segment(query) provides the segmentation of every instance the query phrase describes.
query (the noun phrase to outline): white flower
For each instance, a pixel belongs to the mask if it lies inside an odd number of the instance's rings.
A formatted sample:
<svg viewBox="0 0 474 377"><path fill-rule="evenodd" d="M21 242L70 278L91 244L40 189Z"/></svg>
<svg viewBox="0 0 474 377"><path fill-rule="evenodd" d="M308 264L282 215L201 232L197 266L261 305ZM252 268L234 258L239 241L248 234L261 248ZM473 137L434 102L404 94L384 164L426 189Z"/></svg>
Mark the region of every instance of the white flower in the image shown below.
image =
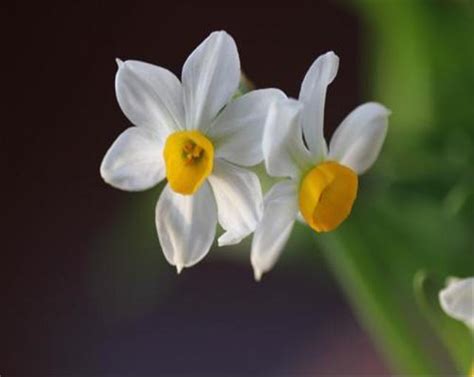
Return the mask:
<svg viewBox="0 0 474 377"><path fill-rule="evenodd" d="M389 111L382 105L375 103L367 103L358 107L346 117L335 132L328 148L323 135L324 106L327 87L335 78L338 68L339 58L332 52L328 52L317 59L309 69L302 84L298 101L286 99L272 105L267 118L263 138L263 151L267 171L272 176L289 178L276 184L265 196L263 217L255 232L252 244L251 259L256 279L273 267L290 235L295 219L303 218L306 223L317 232L326 232L334 229L348 217L357 194L358 180L357 174L365 172L375 161L380 151L387 131Z"/></svg>
<svg viewBox="0 0 474 377"><path fill-rule="evenodd" d="M237 48L231 36L222 31L213 33L193 51L183 66L181 83L173 73L161 67L137 61L119 61L115 84L118 102L123 112L136 127L129 128L120 135L105 155L100 168L103 179L114 187L129 191L138 191L150 188L166 178L168 182L159 199L156 208L156 225L159 239L166 259L180 271L199 262L208 252L213 242L218 221L225 231L218 241L220 246L238 243L254 230L262 214L262 195L259 181L255 174L238 166L252 166L262 161L261 141L265 119L271 102L285 97L281 91L273 89L255 90L231 102L232 97L238 88L240 77L240 63Z"/></svg>
<svg viewBox="0 0 474 377"><path fill-rule="evenodd" d="M448 283L447 287L440 291L439 298L442 309L451 317L463 322L468 326L474 330L474 277L462 279L453 279Z"/></svg>

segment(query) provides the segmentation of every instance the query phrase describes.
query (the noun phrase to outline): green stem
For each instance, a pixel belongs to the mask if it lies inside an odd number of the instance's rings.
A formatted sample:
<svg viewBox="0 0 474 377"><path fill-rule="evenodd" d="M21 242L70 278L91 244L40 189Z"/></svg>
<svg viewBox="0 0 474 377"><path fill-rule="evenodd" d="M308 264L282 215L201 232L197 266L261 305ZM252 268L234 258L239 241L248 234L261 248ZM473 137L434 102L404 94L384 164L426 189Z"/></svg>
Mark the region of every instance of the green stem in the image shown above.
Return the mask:
<svg viewBox="0 0 474 377"><path fill-rule="evenodd" d="M393 368L400 373L431 375L436 374L437 368L433 366L429 358L421 352L422 346L413 339L413 334L396 310L387 289L383 288L383 276L377 276L376 268L366 259L353 257L359 254L360 248L355 239L351 239L351 252L342 241L332 234L324 235L324 241L318 243L322 248L323 254L329 265L346 294L359 319L372 336L377 346L382 352Z"/></svg>

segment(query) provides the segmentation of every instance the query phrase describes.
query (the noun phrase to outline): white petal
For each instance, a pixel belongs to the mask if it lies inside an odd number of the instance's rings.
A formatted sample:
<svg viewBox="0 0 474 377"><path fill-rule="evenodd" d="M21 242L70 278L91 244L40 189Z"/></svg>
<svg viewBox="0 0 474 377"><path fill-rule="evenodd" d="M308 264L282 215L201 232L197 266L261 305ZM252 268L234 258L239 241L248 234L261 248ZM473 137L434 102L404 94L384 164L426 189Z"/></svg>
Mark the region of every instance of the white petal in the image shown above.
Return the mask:
<svg viewBox="0 0 474 377"><path fill-rule="evenodd" d="M331 51L318 57L307 72L302 84L299 97L300 101L304 103L302 118L304 134L309 148L314 158L321 160L325 157L327 150L323 129L324 121L324 111L327 88L329 84L333 81L337 73L339 64L339 57Z"/></svg>
<svg viewBox="0 0 474 377"><path fill-rule="evenodd" d="M184 119L184 109L181 84L174 74L164 68L143 62L129 60L124 62L119 61L119 68L116 77L116 91L117 99L121 108L124 113L133 124L142 127L146 127L155 131L164 137L171 132L176 130L183 129Z"/></svg>
<svg viewBox="0 0 474 377"><path fill-rule="evenodd" d="M474 329L474 277L469 277L471 278L462 279L448 285L448 287L442 290L439 295L441 307L450 316L456 319L464 322L469 326Z"/></svg>
<svg viewBox="0 0 474 377"><path fill-rule="evenodd" d="M161 194L156 207L156 224L158 235L163 252L167 260L170 264L175 265L179 273L183 267L189 267L199 262L208 252L213 242L215 236L217 221L217 210L215 201L209 184L206 181L199 190L193 195L183 195L176 193L167 185Z"/></svg>
<svg viewBox="0 0 474 377"><path fill-rule="evenodd" d="M253 91L246 94L229 104L218 117L214 125L209 129L208 133L214 142L216 157L221 157L231 162L244 166L252 166L258 164L263 160L262 146L262 138L265 122L271 103L277 100L281 100L286 98L285 94L281 91L276 89L263 89Z"/></svg>
<svg viewBox="0 0 474 377"><path fill-rule="evenodd" d="M208 179L214 192L218 210L218 219L221 226L226 231L218 240L219 246L229 245L238 243L252 232L253 232L262 215L263 207L263 202L260 184L256 174L247 170L233 165L223 160L217 159L216 158L212 175Z"/></svg>
<svg viewBox="0 0 474 377"><path fill-rule="evenodd" d="M101 164L100 171L102 178L111 185L117 188L128 191L138 191L147 189L154 186L165 177L165 169L162 151L163 149L163 143L156 134L145 128L131 127L124 131L116 140L108 150Z"/></svg>
<svg viewBox="0 0 474 377"><path fill-rule="evenodd" d="M205 132L219 112L230 100L238 87L240 78L240 63L237 48L233 38L224 31L214 32L195 49L188 58L183 66L182 77L186 115L186 129L200 129Z"/></svg>
<svg viewBox="0 0 474 377"><path fill-rule="evenodd" d="M336 130L330 142L330 147L329 158L338 161L342 164L351 168L360 175L372 166L379 154L385 138L388 126L388 117L391 113L385 107L377 103L367 103L358 107L347 116Z"/></svg>
<svg viewBox="0 0 474 377"><path fill-rule="evenodd" d="M253 238L251 252L251 262L253 267L256 280L260 280L262 274L268 271L273 267L280 255L289 237L298 212L297 185L295 181L286 180L275 184L265 196L263 217L256 230Z"/></svg>
<svg viewBox="0 0 474 377"><path fill-rule="evenodd" d="M311 164L311 156L304 144L300 121L300 117L301 103L292 99L275 102L271 105L266 121L263 138L262 145L266 168L269 175L279 177L298 177L302 171L306 170Z"/></svg>

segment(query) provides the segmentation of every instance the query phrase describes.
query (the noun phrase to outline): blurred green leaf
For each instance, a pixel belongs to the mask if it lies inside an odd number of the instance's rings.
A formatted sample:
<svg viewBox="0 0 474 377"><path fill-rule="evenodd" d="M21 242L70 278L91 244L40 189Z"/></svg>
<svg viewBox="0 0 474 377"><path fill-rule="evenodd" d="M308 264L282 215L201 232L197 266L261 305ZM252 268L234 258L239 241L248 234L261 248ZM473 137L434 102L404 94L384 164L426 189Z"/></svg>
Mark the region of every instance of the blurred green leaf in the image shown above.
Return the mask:
<svg viewBox="0 0 474 377"><path fill-rule="evenodd" d="M370 175L362 177L359 197L350 219L336 233L316 237L331 268L344 288L355 310L396 372L404 374L464 374L470 366L473 348L468 330L443 314L436 305L436 292L442 285L433 276L474 276L474 199L474 15L472 1L385 1L363 0L351 3L360 15L364 27L366 64L362 77L370 77L371 98L386 104L393 111L387 141L379 161ZM434 271L428 280L421 279L419 270ZM425 296L426 304L420 305L420 289ZM418 287L416 296L412 283L416 275Z"/></svg>

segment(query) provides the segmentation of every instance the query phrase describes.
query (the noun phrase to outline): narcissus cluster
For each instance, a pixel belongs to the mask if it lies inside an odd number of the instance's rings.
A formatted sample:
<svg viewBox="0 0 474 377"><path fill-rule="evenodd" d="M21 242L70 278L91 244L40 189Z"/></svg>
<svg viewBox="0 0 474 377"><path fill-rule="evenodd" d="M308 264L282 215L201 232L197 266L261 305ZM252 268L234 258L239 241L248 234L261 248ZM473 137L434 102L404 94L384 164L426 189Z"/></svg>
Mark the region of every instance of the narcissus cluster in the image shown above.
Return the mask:
<svg viewBox="0 0 474 377"><path fill-rule="evenodd" d="M121 109L133 125L121 134L106 153L100 168L103 179L112 186L127 191L147 190L166 178L167 183L156 204L156 227L162 250L168 262L176 267L178 272L197 263L208 253L215 238L218 222L225 231L218 239L219 246L235 244L255 231L252 244L251 261L256 279L272 268L290 235L295 220L299 218L317 233L335 230L349 215L357 195L358 175L366 171L375 161L381 149L387 131L389 111L382 105L375 103L361 105L348 115L335 132L328 146L323 135L324 106L327 87L337 74L339 59L332 51L317 58L304 78L298 100L290 99L279 89L263 89L236 96L241 75L239 55L233 38L224 31L212 33L193 51L184 64L180 80L168 69L138 61L117 61L116 94ZM258 176L247 168L263 162L269 175L281 178L263 198Z"/></svg>

